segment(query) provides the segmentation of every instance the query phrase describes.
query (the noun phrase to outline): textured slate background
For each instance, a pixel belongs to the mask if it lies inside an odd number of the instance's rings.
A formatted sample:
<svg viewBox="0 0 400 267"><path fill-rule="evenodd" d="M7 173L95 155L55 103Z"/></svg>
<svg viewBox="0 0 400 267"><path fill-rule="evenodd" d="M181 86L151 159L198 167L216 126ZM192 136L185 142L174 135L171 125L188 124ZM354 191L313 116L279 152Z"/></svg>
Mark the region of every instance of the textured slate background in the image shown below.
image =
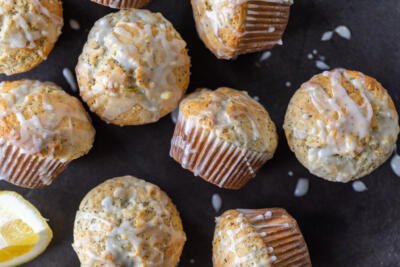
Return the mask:
<svg viewBox="0 0 400 267"><path fill-rule="evenodd" d="M284 45L273 49L271 58L259 65L260 53L242 56L236 61L218 61L202 44L195 31L189 0L154 0L147 8L156 11L160 11L172 22L187 42L193 65L190 90L200 87L215 87L224 85L247 90L253 96L258 96L269 112L279 129L280 141L276 155L246 187L239 191L221 190L193 176L184 170L169 157L169 145L174 126L169 115L152 125L120 128L108 125L92 115L97 134L96 141L90 154L72 163L54 184L47 188L39 190L24 190L0 181L0 188L18 191L38 207L45 217L49 218L55 236L50 246L43 255L25 266L37 266L68 267L79 266L78 260L71 247L74 216L80 201L89 190L108 178L129 174L145 179L158 185L168 193L180 211L188 238L179 266L211 266L211 246L215 215L210 200L213 193L219 193L223 200L222 209L241 208L284 207L298 220L310 249L313 265L330 267L345 266L398 266L400 261L400 195L400 179L393 174L388 163L363 180L370 190L363 193L355 193L350 184L335 184L313 177L297 162L293 154L289 152L281 127L287 103L298 86L319 71L306 55L316 48L331 67L343 67L360 70L379 79L391 93L398 106L400 102L400 55L399 44L400 0L337 0L333 1L313 0L295 0L289 25L284 38ZM92 3L87 0L64 0L64 10L65 24L62 35L47 61L29 73L8 77L0 77L0 80L26 78L54 81L72 93L62 75L63 67L74 68L88 32L95 21L112 10ZM336 37L331 42L320 42L321 33L343 24L352 29L353 38L349 41ZM310 177L310 191L305 197L298 199L292 195L298 177ZM82 27L79 31L71 30L67 22L72 18L78 20ZM287 80L293 84L289 89L285 85ZM294 177L288 177L288 171L294 171Z"/></svg>

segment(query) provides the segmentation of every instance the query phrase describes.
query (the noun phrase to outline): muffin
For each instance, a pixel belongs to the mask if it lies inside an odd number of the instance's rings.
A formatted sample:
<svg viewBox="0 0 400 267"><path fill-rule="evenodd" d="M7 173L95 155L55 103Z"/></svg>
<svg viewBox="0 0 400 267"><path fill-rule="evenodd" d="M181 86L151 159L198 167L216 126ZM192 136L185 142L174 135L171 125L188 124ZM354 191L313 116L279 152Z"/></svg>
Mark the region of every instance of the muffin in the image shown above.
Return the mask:
<svg viewBox="0 0 400 267"><path fill-rule="evenodd" d="M273 208L269 209L247 210L228 210L223 215L216 219L216 226L213 243L213 267L228 267L232 266L251 267L255 266L272 267L293 267L297 266L308 267L312 266L305 241L295 219L290 216L286 210L278 208Z"/></svg>
<svg viewBox="0 0 400 267"><path fill-rule="evenodd" d="M29 188L38 188L50 184L66 167L71 161L84 155L91 149L94 139L95 132L88 115L78 99L65 93L62 89L53 83L28 80L0 82L0 178L16 185Z"/></svg>
<svg viewBox="0 0 400 267"><path fill-rule="evenodd" d="M223 0L191 0L192 7L197 30L200 37L205 44L218 58L227 59L231 59L236 57L241 54L249 53L273 48L276 45L282 43L282 37L288 22L291 4L293 4L293 0L265 0L261 1L255 0L243 0L239 1Z"/></svg>
<svg viewBox="0 0 400 267"><path fill-rule="evenodd" d="M213 91L206 89L200 89L186 97L181 103L179 109L179 114L171 144L170 156L184 167L205 180L218 186L229 189L241 189L251 178L255 176L258 169L268 160L272 158L277 146L278 139L275 126L268 113L261 104L251 98L246 92L224 87Z"/></svg>
<svg viewBox="0 0 400 267"><path fill-rule="evenodd" d="M8 75L29 71L46 59L52 49L60 34L63 24L62 5L60 0L9 0L7 1L0 1L1 28L0 35L0 73Z"/></svg>
<svg viewBox="0 0 400 267"><path fill-rule="evenodd" d="M144 6L150 2L150 0L90 0L92 1L102 5L108 6L112 8L126 9L127 8L140 8Z"/></svg>
<svg viewBox="0 0 400 267"><path fill-rule="evenodd" d="M82 266L136 266L173 267L177 266L186 238L178 212L169 197L157 186L131 176L124 176L108 180L90 191L83 199L75 218L73 247L77 254Z"/></svg>
<svg viewBox="0 0 400 267"><path fill-rule="evenodd" d="M309 81L303 84L291 99L285 116L284 129L290 147L300 162L313 174L330 181L341 182L347 182L367 175L385 162L394 150L399 130L397 111L391 98L387 92L378 81L359 72L340 69L335 69L315 76Z"/></svg>
<svg viewBox="0 0 400 267"><path fill-rule="evenodd" d="M128 125L138 125L154 122L174 110L188 87L190 72L190 59L187 54L185 43L169 21L164 18L160 13L152 13L146 10L130 9L107 15L96 22L90 33L76 68L77 78L83 100L87 103L91 110L107 122L121 126Z"/></svg>

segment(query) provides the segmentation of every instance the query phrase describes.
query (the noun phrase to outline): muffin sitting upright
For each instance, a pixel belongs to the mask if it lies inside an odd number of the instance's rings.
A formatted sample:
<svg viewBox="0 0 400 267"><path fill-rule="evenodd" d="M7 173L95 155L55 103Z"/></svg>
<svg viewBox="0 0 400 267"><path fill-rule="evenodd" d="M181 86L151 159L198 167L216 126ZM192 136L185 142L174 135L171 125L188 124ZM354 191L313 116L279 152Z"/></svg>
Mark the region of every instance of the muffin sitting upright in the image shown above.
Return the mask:
<svg viewBox="0 0 400 267"><path fill-rule="evenodd" d="M370 173L382 164L393 152L399 131L398 116L393 101L381 84L374 79L359 72L337 69L314 76L309 82L302 85L292 98L286 114L284 127L289 146L295 153L300 162L314 174L328 180L338 182L347 182L364 176Z"/></svg>
<svg viewBox="0 0 400 267"><path fill-rule="evenodd" d="M102 5L108 6L112 8L118 8L122 9L131 8L140 8L144 6L150 2L150 0L90 0L92 1Z"/></svg>
<svg viewBox="0 0 400 267"><path fill-rule="evenodd" d="M7 1L0 1L1 28L0 35L0 73L10 75L27 71L33 68L45 60L52 49L60 34L63 25L62 8L61 0L9 0Z"/></svg>
<svg viewBox="0 0 400 267"><path fill-rule="evenodd" d="M108 180L90 191L82 201L76 216L74 230L74 242L73 247L77 254L82 266L134 266L173 267L177 266L186 238L178 212L169 197L156 186L152 184L131 176L125 176Z"/></svg>
<svg viewBox="0 0 400 267"><path fill-rule="evenodd" d="M272 208L270 209L246 210L232 210L226 211L223 215L216 219L217 223L214 236L213 245L213 267L229 267L233 266L248 267L311 267L311 263L307 246L295 219L290 216L285 209Z"/></svg>
<svg viewBox="0 0 400 267"><path fill-rule="evenodd" d="M87 153L93 145L95 132L89 117L79 100L67 94L59 87L52 83L26 80L7 82L0 82L0 178L19 186L31 188L36 188L48 185L56 178L71 161Z"/></svg>
<svg viewBox="0 0 400 267"><path fill-rule="evenodd" d="M188 96L180 104L178 120L171 143L170 155L186 169L190 170L207 181L221 187L232 189L238 189L244 186L255 174L260 167L268 160L272 158L277 146L277 135L275 126L264 107L250 97L246 92L224 87L214 91L203 89Z"/></svg>
<svg viewBox="0 0 400 267"><path fill-rule="evenodd" d="M231 59L241 54L254 52L269 49L280 43L283 34L287 25L289 17L291 4L293 4L293 0L264 0L260 1L254 0L191 0L196 26L200 37L208 48L219 58L227 59Z"/></svg>
<svg viewBox="0 0 400 267"><path fill-rule="evenodd" d="M92 111L96 113L105 121L122 126L127 125L136 125L154 122L175 109L188 86L190 73L190 60L185 49L186 44L170 23L160 13L152 13L146 10L130 9L107 15L96 22L90 33L76 68L77 76L81 95Z"/></svg>

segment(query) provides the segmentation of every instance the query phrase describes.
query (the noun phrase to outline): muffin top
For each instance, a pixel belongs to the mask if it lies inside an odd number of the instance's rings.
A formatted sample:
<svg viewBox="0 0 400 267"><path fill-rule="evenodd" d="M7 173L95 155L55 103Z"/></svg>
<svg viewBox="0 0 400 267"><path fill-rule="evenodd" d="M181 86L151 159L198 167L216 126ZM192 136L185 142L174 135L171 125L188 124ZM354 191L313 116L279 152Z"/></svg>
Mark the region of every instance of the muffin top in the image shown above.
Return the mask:
<svg viewBox="0 0 400 267"><path fill-rule="evenodd" d="M222 87L214 91L207 89L200 89L186 97L180 104L179 115L180 119L186 120L186 127L185 131L190 131L192 127L200 126L205 129L212 131L220 138L230 143L239 147L243 147L258 152L273 154L277 146L277 135L275 126L268 113L262 105L253 99L244 91L240 91L226 87Z"/></svg>
<svg viewBox="0 0 400 267"><path fill-rule="evenodd" d="M0 82L0 143L6 142L17 147L23 152L58 159L62 161L68 161L79 157L85 154L91 149L94 138L95 132L89 117L78 99L65 93L62 89L53 83L28 80Z"/></svg>
<svg viewBox="0 0 400 267"><path fill-rule="evenodd" d="M289 144L291 148L299 159L312 173L329 180L345 182L364 176L383 163L390 155L394 149L399 131L398 116L393 101L386 91L378 81L359 72L340 69L335 69L315 76L308 82L304 83L291 100L286 115L284 127Z"/></svg>
<svg viewBox="0 0 400 267"><path fill-rule="evenodd" d="M160 13L152 13L146 10L128 9L107 15L96 22L90 33L76 68L77 75L81 96L88 104L91 109L107 122L119 125L135 125L153 122L175 109L179 101L186 90L189 82L190 68L190 59L187 54L185 43L169 21L164 18Z"/></svg>
<svg viewBox="0 0 400 267"><path fill-rule="evenodd" d="M62 5L60 0L9 0L7 1L0 1L0 14L2 19L0 35L0 72L9 75L30 70L44 60L49 54L60 34L63 25L62 10Z"/></svg>
<svg viewBox="0 0 400 267"><path fill-rule="evenodd" d="M245 215L236 210L229 210L216 219L216 226L213 243L213 263L215 267L233 266L250 267L270 267L274 260L274 255L268 253L270 253L262 238L257 231L251 224Z"/></svg>
<svg viewBox="0 0 400 267"><path fill-rule="evenodd" d="M81 202L75 221L73 246L79 257L82 266L112 266L175 267L179 260L186 238L178 212L169 197L157 186L131 176L125 176L108 180L90 191Z"/></svg>

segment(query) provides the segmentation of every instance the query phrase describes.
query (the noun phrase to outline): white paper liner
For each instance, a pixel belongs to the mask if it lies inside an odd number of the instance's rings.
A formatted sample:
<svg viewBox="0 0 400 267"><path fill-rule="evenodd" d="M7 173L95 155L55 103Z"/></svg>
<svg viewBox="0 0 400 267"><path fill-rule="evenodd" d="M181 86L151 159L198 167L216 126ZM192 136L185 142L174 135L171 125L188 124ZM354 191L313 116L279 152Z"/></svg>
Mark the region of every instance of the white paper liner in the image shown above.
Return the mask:
<svg viewBox="0 0 400 267"><path fill-rule="evenodd" d="M229 189L238 189L242 187L253 177L257 171L266 161L272 157L270 154L257 152L252 151L235 146L220 138L213 132L202 128L189 120L185 120L183 116L179 116L171 143L170 156L182 165L182 167L191 171L197 176L201 177L205 180L218 186Z"/></svg>
<svg viewBox="0 0 400 267"><path fill-rule="evenodd" d="M247 210L237 210L246 217L254 229L256 229L266 245L269 256L274 267L300 266L305 267L310 267L312 266L307 246L302 235L301 231L298 226L296 220L291 217L286 210L277 208L273 208L269 209Z"/></svg>
<svg viewBox="0 0 400 267"><path fill-rule="evenodd" d="M287 2L285 3L262 1L255 0L247 2L247 12L245 24L245 31L243 36L241 36L238 49L239 54L249 53L263 50L270 49L279 43L281 40L287 25L290 13L290 9L291 3Z"/></svg>
<svg viewBox="0 0 400 267"><path fill-rule="evenodd" d="M69 162L62 162L57 159L46 158L22 152L20 149L4 141L0 146L0 180L2 179L21 187L30 188L39 188L51 184L54 179L65 169Z"/></svg>

